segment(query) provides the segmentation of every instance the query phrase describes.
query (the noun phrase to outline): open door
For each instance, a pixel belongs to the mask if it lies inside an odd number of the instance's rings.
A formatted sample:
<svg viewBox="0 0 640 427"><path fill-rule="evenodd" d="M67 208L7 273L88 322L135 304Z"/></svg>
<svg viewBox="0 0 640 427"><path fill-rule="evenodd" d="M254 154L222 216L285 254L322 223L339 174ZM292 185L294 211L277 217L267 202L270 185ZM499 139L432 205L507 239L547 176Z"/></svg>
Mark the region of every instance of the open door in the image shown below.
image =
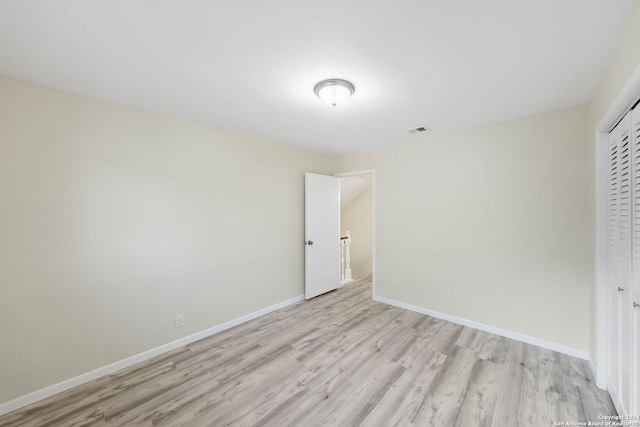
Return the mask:
<svg viewBox="0 0 640 427"><path fill-rule="evenodd" d="M335 177L311 173L305 173L305 298L309 299L338 288L340 283L340 240L339 217L340 213L339 198L339 178Z"/></svg>

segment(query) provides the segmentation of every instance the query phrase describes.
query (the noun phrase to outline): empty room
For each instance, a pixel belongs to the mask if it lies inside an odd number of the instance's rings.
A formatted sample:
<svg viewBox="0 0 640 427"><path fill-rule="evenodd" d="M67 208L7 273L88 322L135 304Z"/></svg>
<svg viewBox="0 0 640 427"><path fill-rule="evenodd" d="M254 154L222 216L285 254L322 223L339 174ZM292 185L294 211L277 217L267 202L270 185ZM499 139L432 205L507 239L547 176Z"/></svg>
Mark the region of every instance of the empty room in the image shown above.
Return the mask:
<svg viewBox="0 0 640 427"><path fill-rule="evenodd" d="M0 0L0 426L437 426L640 426L640 5L638 0L211 1Z"/></svg>

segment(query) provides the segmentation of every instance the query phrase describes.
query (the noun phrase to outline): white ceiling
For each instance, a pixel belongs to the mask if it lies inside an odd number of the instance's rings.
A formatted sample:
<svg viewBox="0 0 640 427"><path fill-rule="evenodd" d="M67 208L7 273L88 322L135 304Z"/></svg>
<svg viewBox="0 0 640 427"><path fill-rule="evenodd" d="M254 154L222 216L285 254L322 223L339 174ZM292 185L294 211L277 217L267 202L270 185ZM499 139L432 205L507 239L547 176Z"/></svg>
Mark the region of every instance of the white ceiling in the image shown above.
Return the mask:
<svg viewBox="0 0 640 427"><path fill-rule="evenodd" d="M585 103L591 98L637 0L268 0L0 0L0 74L6 75L147 110L159 112L220 128L329 154L347 153L422 137L405 133L409 129L424 125L438 132L474 126ZM357 87L351 100L334 108L317 99L312 88L320 79L347 78Z"/></svg>

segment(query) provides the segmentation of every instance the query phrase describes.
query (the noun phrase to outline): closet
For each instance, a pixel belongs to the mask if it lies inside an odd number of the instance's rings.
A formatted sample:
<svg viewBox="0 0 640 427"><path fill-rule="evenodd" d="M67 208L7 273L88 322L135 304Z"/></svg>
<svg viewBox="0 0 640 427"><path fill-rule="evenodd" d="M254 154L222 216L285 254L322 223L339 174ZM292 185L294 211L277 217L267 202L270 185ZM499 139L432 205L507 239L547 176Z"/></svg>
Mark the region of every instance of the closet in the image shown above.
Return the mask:
<svg viewBox="0 0 640 427"><path fill-rule="evenodd" d="M634 109L628 112L609 134L608 161L608 241L609 325L609 350L608 389L620 415L640 414L640 304L640 107L636 105Z"/></svg>

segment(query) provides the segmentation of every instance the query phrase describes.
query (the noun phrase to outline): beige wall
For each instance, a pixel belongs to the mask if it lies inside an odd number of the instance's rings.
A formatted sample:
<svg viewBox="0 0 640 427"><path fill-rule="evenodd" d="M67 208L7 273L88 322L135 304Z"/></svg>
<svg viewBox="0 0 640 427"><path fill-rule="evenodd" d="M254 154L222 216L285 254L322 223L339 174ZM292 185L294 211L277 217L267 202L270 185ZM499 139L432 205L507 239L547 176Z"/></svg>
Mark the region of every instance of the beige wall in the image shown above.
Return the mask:
<svg viewBox="0 0 640 427"><path fill-rule="evenodd" d="M287 299L303 294L304 171L328 173L328 158L284 146L249 139L159 115L139 111L0 77L0 308L0 385L0 403ZM174 315L185 313L186 327L174 329Z"/></svg>
<svg viewBox="0 0 640 427"><path fill-rule="evenodd" d="M372 272L372 190L370 186L347 206L341 213L341 235L344 236L347 230L351 232L352 242L350 246L351 252L351 257L352 279L358 279Z"/></svg>
<svg viewBox="0 0 640 427"><path fill-rule="evenodd" d="M589 350L590 324L589 300L590 286L589 232L587 219L587 107L576 107L456 133L416 137L414 142L336 158L336 172L376 168L376 270L377 292L381 296L584 350ZM451 298L443 298L444 287L450 288Z"/></svg>
<svg viewBox="0 0 640 427"><path fill-rule="evenodd" d="M589 244L590 250L592 282L594 282L594 260L595 254L593 250L595 243L594 237L595 221L595 128L615 98L640 64L640 3L635 9L626 27L612 58L598 87L588 106L589 169L589 221L590 239ZM591 296L591 312L595 311L595 286ZM595 339L592 339L591 354L595 358ZM595 334L595 317L592 321L592 335Z"/></svg>

